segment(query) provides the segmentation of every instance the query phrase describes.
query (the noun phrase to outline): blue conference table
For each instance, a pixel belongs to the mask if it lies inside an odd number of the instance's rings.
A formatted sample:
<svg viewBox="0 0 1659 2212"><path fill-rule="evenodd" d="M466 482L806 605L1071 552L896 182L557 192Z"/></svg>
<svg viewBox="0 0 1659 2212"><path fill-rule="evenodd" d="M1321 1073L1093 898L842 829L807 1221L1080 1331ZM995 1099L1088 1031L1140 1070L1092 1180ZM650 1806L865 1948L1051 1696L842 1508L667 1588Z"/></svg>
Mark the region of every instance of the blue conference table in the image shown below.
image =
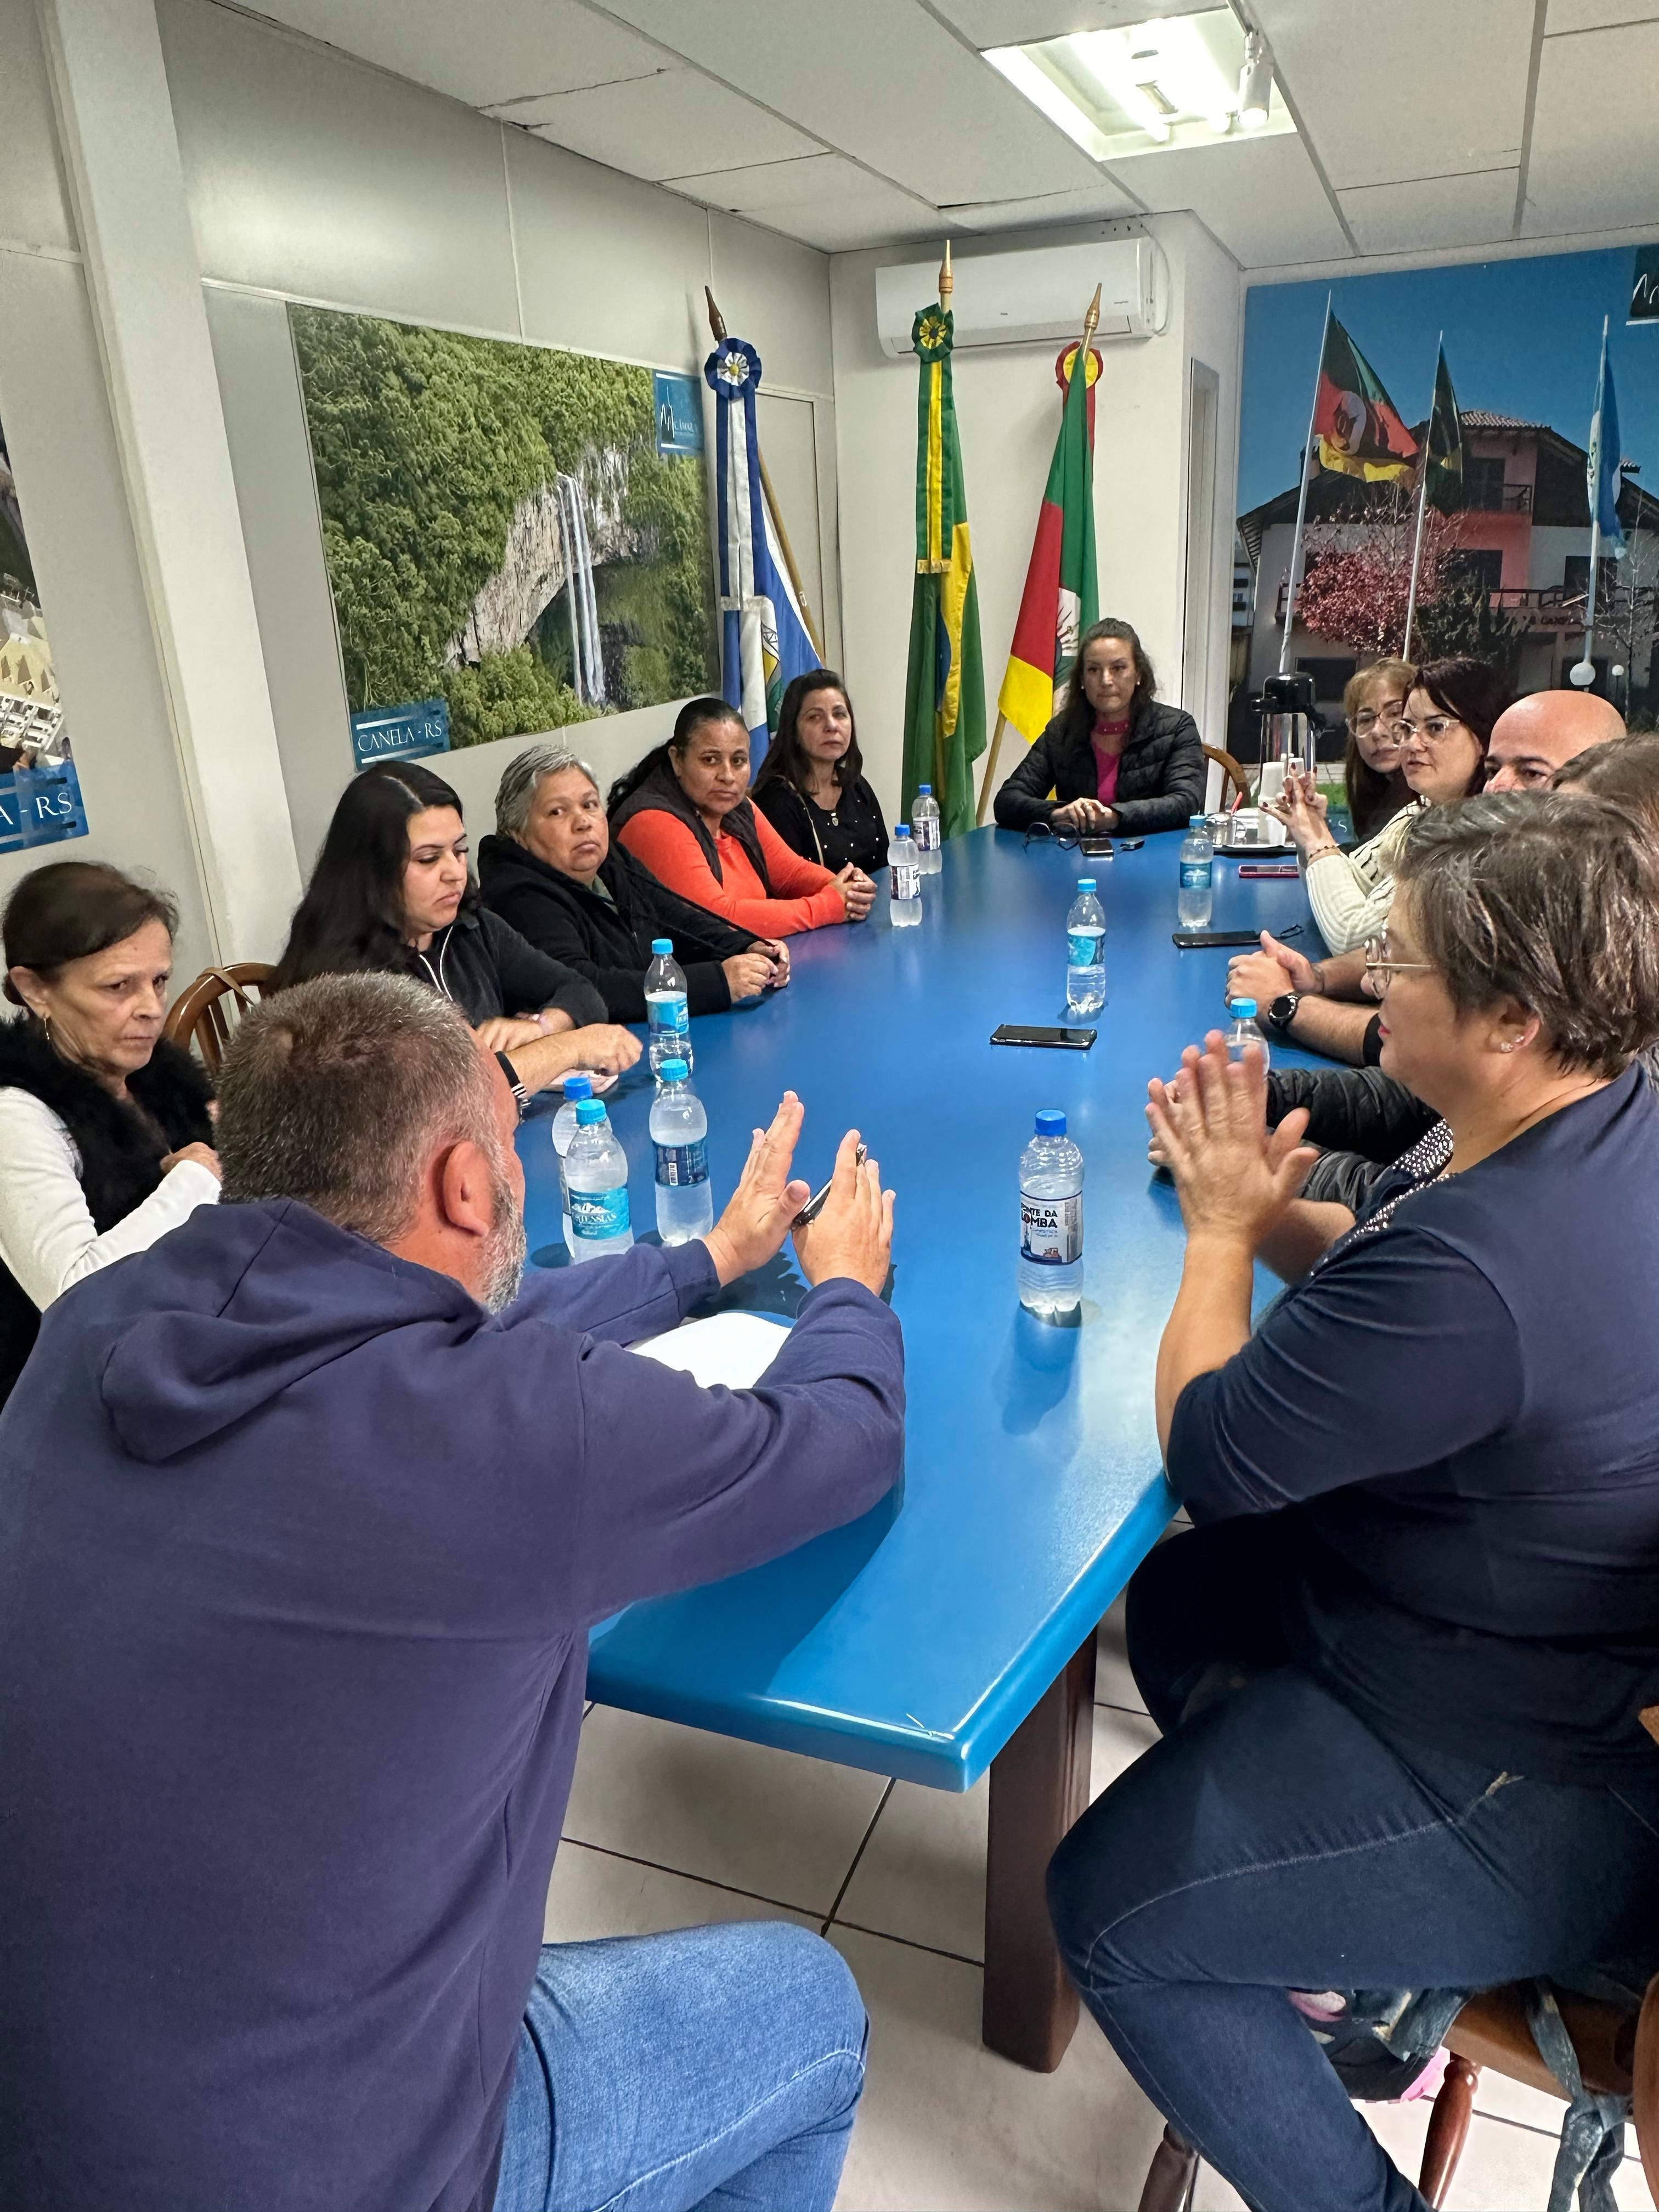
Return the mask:
<svg viewBox="0 0 1659 2212"><path fill-rule="evenodd" d="M739 1176L751 1132L793 1087L808 1109L796 1170L817 1187L843 1130L856 1125L897 1196L891 1301L905 1328L908 1384L907 1462L898 1490L860 1521L729 1581L631 1607L593 1639L587 1690L599 1702L957 1792L991 1772L983 2034L989 2046L1040 2070L1058 2065L1076 2022L1076 2001L1051 1942L1042 1877L1053 1848L1088 1802L1096 1626L1173 1513L1153 1423L1153 1363L1180 1273L1184 1240L1175 1193L1146 1163L1145 1083L1224 1018L1224 951L1175 949L1178 839L1165 835L1104 862L988 828L947 844L917 927L893 930L882 895L869 922L792 939L793 983L762 1006L694 1024L695 1085L708 1108L716 1210ZM1085 1158L1085 1286L1080 1327L1045 1326L1021 1309L1017 1289L1018 1157L1041 1108L1061 1107ZM1107 916L1108 1000L1090 1053L991 1047L998 1024L1064 1020L1064 921L1077 878L1093 872ZM1304 927L1297 942L1319 953L1298 882L1238 880L1236 863L1217 860L1214 928ZM564 1264L556 1166L545 1109L520 1130L532 1259ZM644 1060L609 1095L611 1120L629 1153L635 1232L655 1223ZM726 1291L721 1302L792 1316L804 1287L790 1260Z"/></svg>

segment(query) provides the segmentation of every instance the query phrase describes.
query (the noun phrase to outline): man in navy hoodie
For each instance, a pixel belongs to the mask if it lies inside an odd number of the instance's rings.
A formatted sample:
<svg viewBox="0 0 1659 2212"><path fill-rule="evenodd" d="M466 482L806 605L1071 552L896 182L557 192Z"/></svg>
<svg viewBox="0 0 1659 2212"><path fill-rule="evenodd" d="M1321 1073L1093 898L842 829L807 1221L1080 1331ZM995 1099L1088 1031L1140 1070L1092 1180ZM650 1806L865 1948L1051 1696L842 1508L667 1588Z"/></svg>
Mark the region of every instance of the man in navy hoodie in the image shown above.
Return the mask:
<svg viewBox="0 0 1659 2212"><path fill-rule="evenodd" d="M787 1097L708 1239L533 1278L522 1292L522 1190L507 1085L452 1007L403 978L360 975L302 984L249 1015L226 1061L218 1131L227 1201L59 1299L0 1424L0 2207L26 2212L515 2212L529 2208L749 2206L828 2212L862 2081L863 2012L844 1966L816 1936L781 1924L541 1949L544 1905L577 1747L589 1626L630 1601L744 1570L872 1507L898 1474L904 1409L900 1327L884 1303L892 1204L843 1143L830 1201L796 1247L811 1290L781 1351L752 1392L711 1390L621 1347L675 1324L701 1297L777 1251L806 1190L788 1175L802 1109Z"/></svg>

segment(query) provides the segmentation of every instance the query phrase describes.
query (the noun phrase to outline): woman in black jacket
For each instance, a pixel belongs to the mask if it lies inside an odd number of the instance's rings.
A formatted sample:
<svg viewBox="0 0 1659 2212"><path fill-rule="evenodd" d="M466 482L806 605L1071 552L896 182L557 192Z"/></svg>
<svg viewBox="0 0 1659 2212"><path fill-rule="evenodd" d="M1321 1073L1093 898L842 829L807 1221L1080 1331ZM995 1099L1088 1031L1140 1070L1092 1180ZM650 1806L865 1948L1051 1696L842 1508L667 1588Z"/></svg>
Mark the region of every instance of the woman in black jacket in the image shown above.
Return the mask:
<svg viewBox="0 0 1659 2212"><path fill-rule="evenodd" d="M1206 763L1198 729L1189 714L1155 701L1156 676L1133 625L1114 617L1094 623L1083 635L1074 666L1081 679L1073 683L1067 701L996 794L994 814L1000 827L1020 831L1042 822L1056 830L1136 835L1183 827L1204 806Z"/></svg>
<svg viewBox="0 0 1659 2212"><path fill-rule="evenodd" d="M603 999L591 982L539 951L483 904L469 875L467 840L459 798L448 784L416 763L382 763L358 775L342 794L268 991L276 991L324 973L381 971L405 974L428 983L455 1003L484 1044L504 1060L520 1099L575 1069L619 1073L640 1057L638 1040L609 1023Z"/></svg>
<svg viewBox="0 0 1659 2212"><path fill-rule="evenodd" d="M821 666L793 678L782 696L778 726L753 785L753 800L787 844L803 857L838 872L850 863L867 874L888 864L888 836L878 796L865 777L850 697L839 674Z"/></svg>
<svg viewBox="0 0 1659 2212"><path fill-rule="evenodd" d="M598 988L612 1022L640 1022L647 1018L643 984L654 939L669 939L686 980L690 1014L723 1011L789 981L787 946L781 940L758 939L668 889L645 865L610 839L604 799L591 769L566 745L550 742L531 747L507 764L496 793L496 834L483 839L478 855L480 886L487 906L534 946Z"/></svg>

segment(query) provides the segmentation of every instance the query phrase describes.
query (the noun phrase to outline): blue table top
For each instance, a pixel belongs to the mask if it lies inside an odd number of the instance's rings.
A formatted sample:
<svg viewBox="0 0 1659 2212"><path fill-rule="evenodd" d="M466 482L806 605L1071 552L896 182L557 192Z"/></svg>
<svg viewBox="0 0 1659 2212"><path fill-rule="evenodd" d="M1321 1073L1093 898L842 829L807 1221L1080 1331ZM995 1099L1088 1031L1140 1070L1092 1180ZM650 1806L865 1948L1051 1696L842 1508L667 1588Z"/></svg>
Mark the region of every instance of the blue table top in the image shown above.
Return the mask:
<svg viewBox="0 0 1659 2212"><path fill-rule="evenodd" d="M1158 1342L1178 1282L1184 1240L1175 1194L1146 1164L1145 1083L1175 1066L1182 1046L1224 1020L1224 951L1175 950L1177 841L1169 835L1102 863L988 829L945 846L942 874L926 880L921 927L893 931L883 894L871 921L792 939L793 984L761 1006L694 1023L695 1085L708 1108L717 1210L739 1173L750 1133L792 1086L808 1108L797 1170L817 1187L844 1128L858 1126L897 1196L892 1302L905 1327L908 1400L906 1469L901 1489L861 1520L728 1582L633 1607L594 1638L587 1686L599 1701L952 1790L971 1787L1112 1602L1173 1511L1154 1431L1152 1378ZM1080 1328L1047 1327L1024 1312L1017 1297L1018 1163L1038 1108L1062 1107L1085 1159L1085 1304ZM1064 920L1078 878L1094 872L1107 915L1108 1000L1089 1054L991 1047L997 1024L1064 1020ZM1311 953L1319 953L1299 883L1237 880L1236 863L1217 860L1214 928L1273 927L1299 918ZM610 1095L611 1118L629 1152L635 1231L655 1222L647 1115L652 1088L643 1061ZM562 1263L556 1176L545 1112L521 1130L532 1255ZM731 1302L791 1314L803 1286L790 1263L728 1292Z"/></svg>

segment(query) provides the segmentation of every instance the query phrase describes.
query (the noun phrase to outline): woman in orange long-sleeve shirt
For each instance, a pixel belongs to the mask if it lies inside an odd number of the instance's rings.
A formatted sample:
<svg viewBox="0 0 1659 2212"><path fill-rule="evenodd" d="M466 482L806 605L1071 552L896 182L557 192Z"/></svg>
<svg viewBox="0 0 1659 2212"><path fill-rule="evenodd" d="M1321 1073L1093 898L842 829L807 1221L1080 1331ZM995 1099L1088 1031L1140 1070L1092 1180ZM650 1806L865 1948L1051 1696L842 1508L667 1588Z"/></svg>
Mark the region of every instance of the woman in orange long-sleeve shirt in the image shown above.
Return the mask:
<svg viewBox="0 0 1659 2212"><path fill-rule="evenodd" d="M613 786L610 797L611 834L673 891L757 935L781 937L832 923L864 919L874 902L875 885L865 872L850 866L836 874L796 854L748 801L749 734L739 716L724 700L705 696L689 702L678 717L672 737Z"/></svg>

